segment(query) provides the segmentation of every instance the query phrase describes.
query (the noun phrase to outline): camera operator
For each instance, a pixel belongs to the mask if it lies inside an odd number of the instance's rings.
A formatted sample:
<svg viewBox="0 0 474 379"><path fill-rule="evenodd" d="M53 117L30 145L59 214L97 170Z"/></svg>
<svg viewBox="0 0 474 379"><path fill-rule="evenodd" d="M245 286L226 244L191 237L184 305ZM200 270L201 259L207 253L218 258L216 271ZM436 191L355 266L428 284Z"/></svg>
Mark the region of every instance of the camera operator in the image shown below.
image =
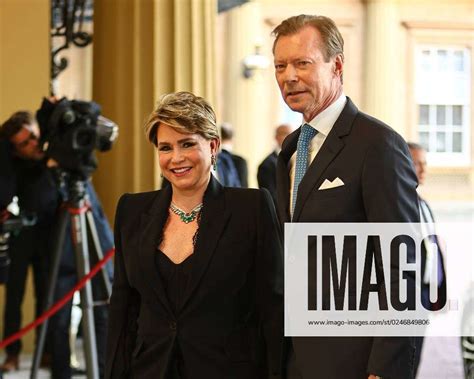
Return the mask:
<svg viewBox="0 0 474 379"><path fill-rule="evenodd" d="M6 286L5 322L4 337L17 332L21 323L21 305L23 298L28 265L33 264L35 286L36 306L36 314L39 315L44 301L48 267L54 237L54 230L58 208L65 194L65 189L59 186L55 176L56 166L55 162L45 156L39 142L40 132L32 115L27 112L16 112L0 128L0 147L2 160L0 164L0 210L2 217L6 217L5 207L11 200L13 196L17 196L20 209L36 213L38 223L33 227L23 229L17 237L11 240L10 247L11 265L9 279ZM71 379L69 335L72 301L70 301L50 320L47 345L51 353L52 378ZM57 302L78 282L74 251L71 238L70 226L68 223L67 236L62 251L59 272L54 297ZM91 206L101 245L104 252L113 247L113 236L90 181L86 184L88 198ZM102 376L107 318L106 305L94 308L98 349L99 367ZM7 347L7 358L2 367L4 371L18 369L18 359L22 344L18 341ZM46 106L54 107L54 103L44 99L42 109Z"/></svg>
<svg viewBox="0 0 474 379"><path fill-rule="evenodd" d="M27 210L36 214L39 220L35 226L22 230L18 236L9 239L9 254L11 262L9 269L9 280L6 285L6 300L4 318L4 337L11 335L19 330L21 323L21 305L23 300L28 267L32 266L33 272L35 296L35 316L39 316L44 299L44 292L47 276L47 268L48 240L59 200L52 173L48 168L44 154L38 145L39 130L30 112L20 111L12 115L2 126L0 130L0 148L1 152L0 173L0 212L4 221L8 216L7 206L16 195L19 200L19 205L22 210ZM1 368L5 371L18 369L21 339L6 347L7 358Z"/></svg>

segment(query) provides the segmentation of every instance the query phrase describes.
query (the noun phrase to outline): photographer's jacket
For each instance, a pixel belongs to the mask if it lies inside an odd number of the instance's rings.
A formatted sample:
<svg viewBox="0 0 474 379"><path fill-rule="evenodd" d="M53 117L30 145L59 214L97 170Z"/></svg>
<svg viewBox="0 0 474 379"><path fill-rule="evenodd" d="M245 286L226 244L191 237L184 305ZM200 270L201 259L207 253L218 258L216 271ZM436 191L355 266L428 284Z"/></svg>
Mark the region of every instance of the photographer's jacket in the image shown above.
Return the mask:
<svg viewBox="0 0 474 379"><path fill-rule="evenodd" d="M60 196L54 179L54 175L52 170L46 167L45 161L40 161L26 160L15 157L11 151L9 144L5 141L0 141L0 210L5 209L12 200L14 196L18 196L18 204L21 210L35 214L38 219L38 225L44 226L51 225L54 221L54 216L57 208L60 202Z"/></svg>
<svg viewBox="0 0 474 379"><path fill-rule="evenodd" d="M14 196L18 196L18 204L22 212L27 212L33 214L37 217L36 227L40 227L47 233L52 233L52 228L57 218L57 212L62 200L61 192L55 177L54 169L48 168L45 160L40 161L26 160L15 157L12 153L9 144L4 141L0 141L0 210L5 209L12 200ZM109 225L91 183L87 181L86 189L100 241L104 253L113 247L113 236ZM69 257L71 262L61 262L61 265L75 272L73 248L70 238L66 238L64 249L64 256ZM71 232L67 232L68 237Z"/></svg>

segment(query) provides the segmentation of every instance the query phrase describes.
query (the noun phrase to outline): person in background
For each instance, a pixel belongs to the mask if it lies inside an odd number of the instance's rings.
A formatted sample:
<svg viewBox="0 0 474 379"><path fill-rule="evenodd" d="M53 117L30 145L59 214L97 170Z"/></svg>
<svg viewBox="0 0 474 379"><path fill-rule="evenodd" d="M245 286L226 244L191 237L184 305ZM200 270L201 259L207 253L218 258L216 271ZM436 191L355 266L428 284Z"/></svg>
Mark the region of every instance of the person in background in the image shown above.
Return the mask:
<svg viewBox="0 0 474 379"><path fill-rule="evenodd" d="M426 234L432 235L433 241L437 248L438 257L432 256L435 252L426 248L426 244L422 244L421 251L421 274L422 278L421 285L421 300L425 308L434 311L441 309L440 304L446 304L446 276L442 251L442 246L436 237L435 222L433 213L427 202L418 194L419 209L420 211L420 221L424 224ZM420 187L425 184L427 169L426 150L420 145L409 141L408 145ZM431 303L429 295L430 291L429 284L431 275L436 277L438 285L438 291L441 296L436 303ZM415 338L416 349L415 352L415 374L417 373L421 357L424 339L424 336Z"/></svg>
<svg viewBox="0 0 474 379"><path fill-rule="evenodd" d="M291 132L292 130L291 126L287 124L283 124L278 126L275 130L275 135L276 147L274 151L265 158L259 166L257 176L258 184L259 188L266 188L270 193L276 206L277 197L276 180L276 175L277 157L281 150L281 147L284 140Z"/></svg>
<svg viewBox="0 0 474 379"><path fill-rule="evenodd" d="M234 132L232 126L228 123L223 123L220 128L221 138L221 149L217 159L217 175L222 185L230 187L237 187L248 188L248 166L246 160L242 157L233 153L233 138Z"/></svg>
<svg viewBox="0 0 474 379"><path fill-rule="evenodd" d="M56 189L53 173L47 164L47 160L39 145L39 131L36 121L31 113L26 111L17 111L1 125L0 132L1 155L0 170L0 210L6 219L8 215L7 207L14 197L18 197L18 205L22 211L34 214L37 219L36 225L22 229L20 234L11 238L9 242L9 254L11 261L8 280L6 284L6 292L3 324L4 328L3 333L4 338L16 333L20 328L22 321L21 307L23 302L28 268L32 267L35 298L35 318L41 314L45 293L45 287L47 279L47 266L50 243L49 237L51 233L55 218L55 211L59 204L59 195ZM1 367L3 372L18 370L22 343L20 339L6 347L6 358Z"/></svg>
<svg viewBox="0 0 474 379"><path fill-rule="evenodd" d="M164 94L146 124L147 139L156 146L161 171L171 184L158 191L123 195L118 203L115 224L116 255L114 280L110 306L106 378L202 379L247 379L280 378L283 335L283 257L278 223L271 198L266 190L223 187L211 173L219 147L219 138L213 109L204 99L188 92Z"/></svg>

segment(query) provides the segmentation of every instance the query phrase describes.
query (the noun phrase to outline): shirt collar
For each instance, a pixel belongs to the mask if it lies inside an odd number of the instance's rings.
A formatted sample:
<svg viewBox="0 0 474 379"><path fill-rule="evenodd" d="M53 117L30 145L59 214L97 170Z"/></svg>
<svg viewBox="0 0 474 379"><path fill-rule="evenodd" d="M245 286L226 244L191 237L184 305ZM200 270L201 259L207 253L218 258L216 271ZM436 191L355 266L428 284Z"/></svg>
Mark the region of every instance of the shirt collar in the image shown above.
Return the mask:
<svg viewBox="0 0 474 379"><path fill-rule="evenodd" d="M327 136L344 108L346 103L346 97L343 92L339 98L309 122L306 124L308 124L318 131L318 133L322 135Z"/></svg>
<svg viewBox="0 0 474 379"><path fill-rule="evenodd" d="M232 152L232 144L230 143L221 143L221 150L227 150L228 152Z"/></svg>

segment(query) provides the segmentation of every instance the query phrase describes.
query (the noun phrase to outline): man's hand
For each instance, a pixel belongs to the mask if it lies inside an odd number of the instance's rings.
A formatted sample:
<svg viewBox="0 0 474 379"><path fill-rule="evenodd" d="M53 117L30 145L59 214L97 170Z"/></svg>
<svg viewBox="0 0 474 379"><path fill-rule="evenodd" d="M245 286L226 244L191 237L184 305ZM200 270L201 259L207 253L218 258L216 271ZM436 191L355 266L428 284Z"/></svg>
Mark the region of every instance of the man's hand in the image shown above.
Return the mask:
<svg viewBox="0 0 474 379"><path fill-rule="evenodd" d="M369 374L368 379L381 379L381 377L374 375L370 375Z"/></svg>

